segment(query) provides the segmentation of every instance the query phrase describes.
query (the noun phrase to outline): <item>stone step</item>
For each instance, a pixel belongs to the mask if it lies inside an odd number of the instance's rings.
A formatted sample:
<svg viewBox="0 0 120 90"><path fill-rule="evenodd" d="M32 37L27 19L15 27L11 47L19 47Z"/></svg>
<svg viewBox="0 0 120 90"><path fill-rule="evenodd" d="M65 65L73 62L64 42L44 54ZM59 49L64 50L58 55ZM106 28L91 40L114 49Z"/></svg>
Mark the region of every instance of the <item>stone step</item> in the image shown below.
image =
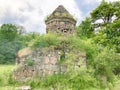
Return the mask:
<svg viewBox="0 0 120 90"><path fill-rule="evenodd" d="M31 87L29 86L23 86L19 87L16 87L15 90L31 90Z"/></svg>

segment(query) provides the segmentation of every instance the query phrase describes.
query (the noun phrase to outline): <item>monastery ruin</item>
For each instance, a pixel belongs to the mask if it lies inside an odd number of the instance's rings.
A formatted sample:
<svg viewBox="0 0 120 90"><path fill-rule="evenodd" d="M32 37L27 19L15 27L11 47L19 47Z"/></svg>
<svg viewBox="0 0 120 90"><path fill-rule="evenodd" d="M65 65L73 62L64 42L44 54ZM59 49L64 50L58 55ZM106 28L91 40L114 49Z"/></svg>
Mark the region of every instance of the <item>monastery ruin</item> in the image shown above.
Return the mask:
<svg viewBox="0 0 120 90"><path fill-rule="evenodd" d="M60 73L65 73L67 70L67 65L65 64L60 65L59 63L61 55L62 50L55 48L57 47L38 48L34 50L33 50L30 48L26 47L18 52L18 56L20 59L20 67L16 68L14 71L14 79L19 80L25 80L27 78L32 77L36 75L43 77L47 75L55 74ZM59 5L53 12L45 21L46 25L46 32L49 33L47 32L57 33L72 34L76 33L75 27L76 23L76 21L62 5ZM79 51L80 52L76 52L76 56L77 55L75 59L76 60L75 63L72 64L76 65L74 66L80 68L78 67L85 66L86 64L85 60L86 58L86 53ZM65 57L68 57L68 53L74 52L73 51L66 47L66 51L63 53L65 53ZM35 64L33 65L28 65L28 60L29 61L32 61L31 64ZM30 62L29 63L30 64Z"/></svg>

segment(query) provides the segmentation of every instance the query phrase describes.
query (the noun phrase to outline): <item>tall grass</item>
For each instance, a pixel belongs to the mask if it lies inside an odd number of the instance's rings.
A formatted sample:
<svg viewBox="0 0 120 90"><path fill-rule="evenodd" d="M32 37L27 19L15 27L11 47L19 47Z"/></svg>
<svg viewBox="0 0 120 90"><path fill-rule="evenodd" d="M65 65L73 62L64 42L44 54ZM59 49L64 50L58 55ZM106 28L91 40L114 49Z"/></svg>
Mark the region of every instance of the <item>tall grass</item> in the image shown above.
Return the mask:
<svg viewBox="0 0 120 90"><path fill-rule="evenodd" d="M69 74L64 74L64 75L62 74L54 75L47 77L44 79L42 79L38 77L39 78L34 78L24 84L29 85L33 87L33 89L31 90L50 90L51 88L55 88L57 90L104 90L106 89L102 89L98 86L100 85L95 82L97 82L95 78L90 75L92 72L79 71L78 73L77 71L75 75L75 73L71 74L67 73ZM0 65L0 90L14 90L16 86L13 85L15 84L10 84L9 81L9 77L12 71L15 67L14 65ZM119 83L117 79L117 83L116 83L114 88L111 90L120 90L119 85L120 87L120 81L119 79Z"/></svg>
<svg viewBox="0 0 120 90"><path fill-rule="evenodd" d="M0 90L7 90L4 88L9 88L9 90L13 90L11 89L10 88L9 83L9 79L12 72L15 67L14 65L0 65Z"/></svg>

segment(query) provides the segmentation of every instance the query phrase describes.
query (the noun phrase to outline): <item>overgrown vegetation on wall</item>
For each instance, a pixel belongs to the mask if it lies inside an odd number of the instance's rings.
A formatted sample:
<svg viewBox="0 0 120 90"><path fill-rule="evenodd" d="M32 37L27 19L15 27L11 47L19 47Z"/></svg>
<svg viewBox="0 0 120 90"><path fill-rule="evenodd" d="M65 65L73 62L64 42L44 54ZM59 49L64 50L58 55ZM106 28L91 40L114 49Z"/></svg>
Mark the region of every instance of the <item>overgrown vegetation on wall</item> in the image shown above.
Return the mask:
<svg viewBox="0 0 120 90"><path fill-rule="evenodd" d="M63 61L65 63L69 65L69 69L66 74L59 74L50 76L43 79L36 76L36 77L29 81L27 81L23 84L31 85L34 88L38 87L39 88L43 88L47 87L47 89L52 88L59 90L93 90L93 89L97 90L108 87L109 89L113 85L116 79L116 76L119 80L118 76L120 75L120 11L120 2L116 2L110 3L103 1L96 9L91 12L91 17L87 17L77 28L77 36L71 35L70 34L67 38L65 35L57 34L51 34L41 35L37 33L20 34L18 30L15 25L9 24L3 24L0 29L0 64L10 63L14 62L16 56L16 52L22 48L25 47L30 47L34 49L34 48L55 47L62 50L64 52L68 48L73 50L73 52L69 53L69 57L68 59ZM86 58L87 68L78 68L75 70L71 70L73 65L73 59L78 55L80 51L86 52L87 57ZM103 22L101 23L96 23L97 20L103 20ZM4 79L0 77L0 83L3 83ZM112 20L111 19L115 16L116 16L116 18ZM31 65L33 63L31 62L27 62ZM13 85L16 83L9 82Z"/></svg>

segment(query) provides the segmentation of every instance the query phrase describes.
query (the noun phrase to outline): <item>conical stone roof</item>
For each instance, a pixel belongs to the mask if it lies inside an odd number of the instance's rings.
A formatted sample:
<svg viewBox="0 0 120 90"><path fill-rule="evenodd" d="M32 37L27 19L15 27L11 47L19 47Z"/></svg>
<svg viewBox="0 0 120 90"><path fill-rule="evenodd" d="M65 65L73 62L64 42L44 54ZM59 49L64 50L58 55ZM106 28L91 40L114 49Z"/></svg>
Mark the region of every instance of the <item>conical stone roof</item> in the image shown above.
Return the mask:
<svg viewBox="0 0 120 90"><path fill-rule="evenodd" d="M63 14L70 15L68 11L62 6L64 5L59 5L54 11L52 14L59 13L59 14Z"/></svg>
<svg viewBox="0 0 120 90"><path fill-rule="evenodd" d="M73 16L65 9L63 5L59 5L53 12L50 16L48 16L46 21L48 21L55 18L69 18L74 20Z"/></svg>

